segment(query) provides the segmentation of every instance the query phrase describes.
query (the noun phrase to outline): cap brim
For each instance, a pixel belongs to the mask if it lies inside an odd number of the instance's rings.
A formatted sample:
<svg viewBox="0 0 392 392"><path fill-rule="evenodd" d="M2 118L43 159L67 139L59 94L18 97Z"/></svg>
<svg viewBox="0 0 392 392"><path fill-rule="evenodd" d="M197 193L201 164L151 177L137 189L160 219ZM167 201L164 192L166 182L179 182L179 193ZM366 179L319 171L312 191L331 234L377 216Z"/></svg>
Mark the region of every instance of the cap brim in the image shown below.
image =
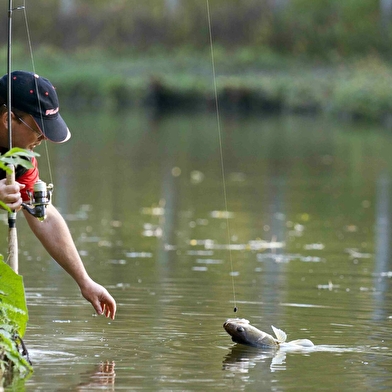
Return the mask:
<svg viewBox="0 0 392 392"><path fill-rule="evenodd" d="M53 142L57 143L61 143L65 142L71 138L71 134L65 122L59 114L54 118L47 118L37 117L33 116L34 119L39 127L42 131L46 138Z"/></svg>

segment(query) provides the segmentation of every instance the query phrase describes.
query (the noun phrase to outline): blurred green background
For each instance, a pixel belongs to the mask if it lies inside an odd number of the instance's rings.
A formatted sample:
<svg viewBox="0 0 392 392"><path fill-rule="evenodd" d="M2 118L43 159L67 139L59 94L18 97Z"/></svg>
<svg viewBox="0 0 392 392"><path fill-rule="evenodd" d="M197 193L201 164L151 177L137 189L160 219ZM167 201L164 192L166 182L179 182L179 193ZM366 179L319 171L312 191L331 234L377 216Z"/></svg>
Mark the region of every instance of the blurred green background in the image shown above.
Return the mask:
<svg viewBox="0 0 392 392"><path fill-rule="evenodd" d="M209 107L213 98L213 91L209 25L211 27L219 93L225 108L247 110L331 113L350 118L365 118L390 123L392 96L388 87L392 78L391 57L391 28L392 0L246 0L195 0L191 1L169 0L119 0L115 1L83 0L26 1L26 10L13 12L13 69L31 69L52 79L58 88L63 99L76 106L97 105L116 109L142 103L159 109ZM0 25L0 54L6 70L7 14L8 1L3 1L3 21ZM31 37L34 67L31 63L27 35L27 29Z"/></svg>
<svg viewBox="0 0 392 392"><path fill-rule="evenodd" d="M353 56L379 53L385 55L391 55L390 1L382 0L249 0L209 0L209 5L212 22L214 41L228 50L248 46L258 51L270 51L295 55L318 56L325 59L334 59L340 56ZM177 0L148 0L143 2L135 0L113 0L109 2L100 0L34 0L34 2L27 0L26 5L29 18L29 24L36 43L50 45L62 50L97 47L117 53L129 52L135 48L143 50L156 46L204 48L209 42L206 0L181 1ZM15 23L15 38L23 41L24 25ZM6 38L6 24L1 24L1 37ZM18 16L16 11L14 17L16 21Z"/></svg>

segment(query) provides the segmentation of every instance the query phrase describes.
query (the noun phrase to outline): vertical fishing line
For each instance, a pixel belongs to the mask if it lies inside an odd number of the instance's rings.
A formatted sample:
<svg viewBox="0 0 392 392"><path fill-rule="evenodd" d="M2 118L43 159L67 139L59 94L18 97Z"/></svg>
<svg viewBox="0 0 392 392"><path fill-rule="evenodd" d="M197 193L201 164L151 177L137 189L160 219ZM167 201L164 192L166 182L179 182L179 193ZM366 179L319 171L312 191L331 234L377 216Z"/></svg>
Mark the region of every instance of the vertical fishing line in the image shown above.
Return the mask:
<svg viewBox="0 0 392 392"><path fill-rule="evenodd" d="M24 0L23 3L23 8L24 18L26 29L27 38L29 49L32 67L33 73L36 74L35 62L34 59L32 46L30 32L27 15L26 8L26 0ZM49 155L48 144L46 140L42 141L44 142L45 152L48 170L49 173L50 183L53 183L53 177L51 167L50 157ZM36 82L36 89L38 97L38 100L39 110L41 114L41 120L42 118L42 113L40 101L39 96L39 89L38 91L37 80Z"/></svg>
<svg viewBox="0 0 392 392"><path fill-rule="evenodd" d="M215 61L213 39L211 18L209 0L206 0L207 9L207 13L209 32L209 37L211 58L213 78L214 90L214 98L216 111L217 127L219 143L220 159L221 167L221 171L223 186L223 191L224 201L226 216L226 222L228 242L230 264L231 268L231 274L232 286L234 305L234 312L237 312L236 299L236 294L234 278L233 266L233 262L231 248L231 235L230 230L228 208L227 195L225 173L224 160L222 142L222 133L220 117L219 105L216 74L215 65Z"/></svg>

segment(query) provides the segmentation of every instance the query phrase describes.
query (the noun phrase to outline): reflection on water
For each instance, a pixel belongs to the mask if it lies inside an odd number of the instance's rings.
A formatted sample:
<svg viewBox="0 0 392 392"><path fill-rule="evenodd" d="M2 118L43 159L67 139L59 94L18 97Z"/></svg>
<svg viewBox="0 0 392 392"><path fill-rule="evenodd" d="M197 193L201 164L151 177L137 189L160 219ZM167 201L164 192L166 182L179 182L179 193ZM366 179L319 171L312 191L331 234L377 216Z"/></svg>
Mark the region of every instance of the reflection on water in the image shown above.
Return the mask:
<svg viewBox="0 0 392 392"><path fill-rule="evenodd" d="M342 390L374 390L392 388L392 377L389 370L391 322L391 174L392 162L390 133L376 127L333 123L325 119L293 117L265 118L221 118L228 206L225 210L215 114L180 115L152 119L140 112L112 116L104 113L64 116L74 131L72 141L63 145L49 145L55 186L54 201L66 218L87 268L93 277L108 287L118 301L118 316L114 322L93 315L93 310L83 299L71 279L51 261L29 232L21 215L19 219L20 270L25 282L30 319L25 341L30 349L35 373L26 383L27 390L220 390L261 390L316 389L335 390L338 382ZM294 336L305 336L324 349L308 353L277 352L273 354L237 347L222 328L223 322L233 314L233 277L238 317L245 317L265 331L273 323ZM43 158L40 169L44 180L47 171Z"/></svg>
<svg viewBox="0 0 392 392"><path fill-rule="evenodd" d="M108 391L112 390L113 391L115 390L114 386L115 382L115 370L114 372L115 364L112 360L112 362L107 361L103 363L101 363L92 370L93 371L88 371L84 374L80 375L82 379L86 379L88 381L83 381L77 386L76 391L90 391L96 389L103 389Z"/></svg>
<svg viewBox="0 0 392 392"><path fill-rule="evenodd" d="M223 361L223 370L235 373L247 373L260 362L264 368L267 367L272 372L287 370L286 357L289 354L305 355L308 356L323 352L332 354L333 355L340 355L343 353L363 353L369 350L365 347L356 347L352 348L343 346L317 345L313 347L302 348L300 349L296 348L294 349L289 347L277 349L258 349L253 347L249 347L241 345L235 345L225 357ZM377 355L377 351L369 351L369 354Z"/></svg>

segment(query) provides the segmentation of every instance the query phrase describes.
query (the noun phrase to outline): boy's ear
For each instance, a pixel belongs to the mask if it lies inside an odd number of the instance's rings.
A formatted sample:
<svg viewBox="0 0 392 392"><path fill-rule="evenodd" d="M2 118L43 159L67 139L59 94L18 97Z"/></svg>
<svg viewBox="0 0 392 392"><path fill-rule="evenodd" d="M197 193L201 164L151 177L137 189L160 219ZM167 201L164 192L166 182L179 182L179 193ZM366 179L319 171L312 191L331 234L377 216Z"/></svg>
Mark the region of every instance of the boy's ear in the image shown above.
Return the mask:
<svg viewBox="0 0 392 392"><path fill-rule="evenodd" d="M1 115L1 122L4 127L8 130L8 112L6 111L2 114Z"/></svg>

